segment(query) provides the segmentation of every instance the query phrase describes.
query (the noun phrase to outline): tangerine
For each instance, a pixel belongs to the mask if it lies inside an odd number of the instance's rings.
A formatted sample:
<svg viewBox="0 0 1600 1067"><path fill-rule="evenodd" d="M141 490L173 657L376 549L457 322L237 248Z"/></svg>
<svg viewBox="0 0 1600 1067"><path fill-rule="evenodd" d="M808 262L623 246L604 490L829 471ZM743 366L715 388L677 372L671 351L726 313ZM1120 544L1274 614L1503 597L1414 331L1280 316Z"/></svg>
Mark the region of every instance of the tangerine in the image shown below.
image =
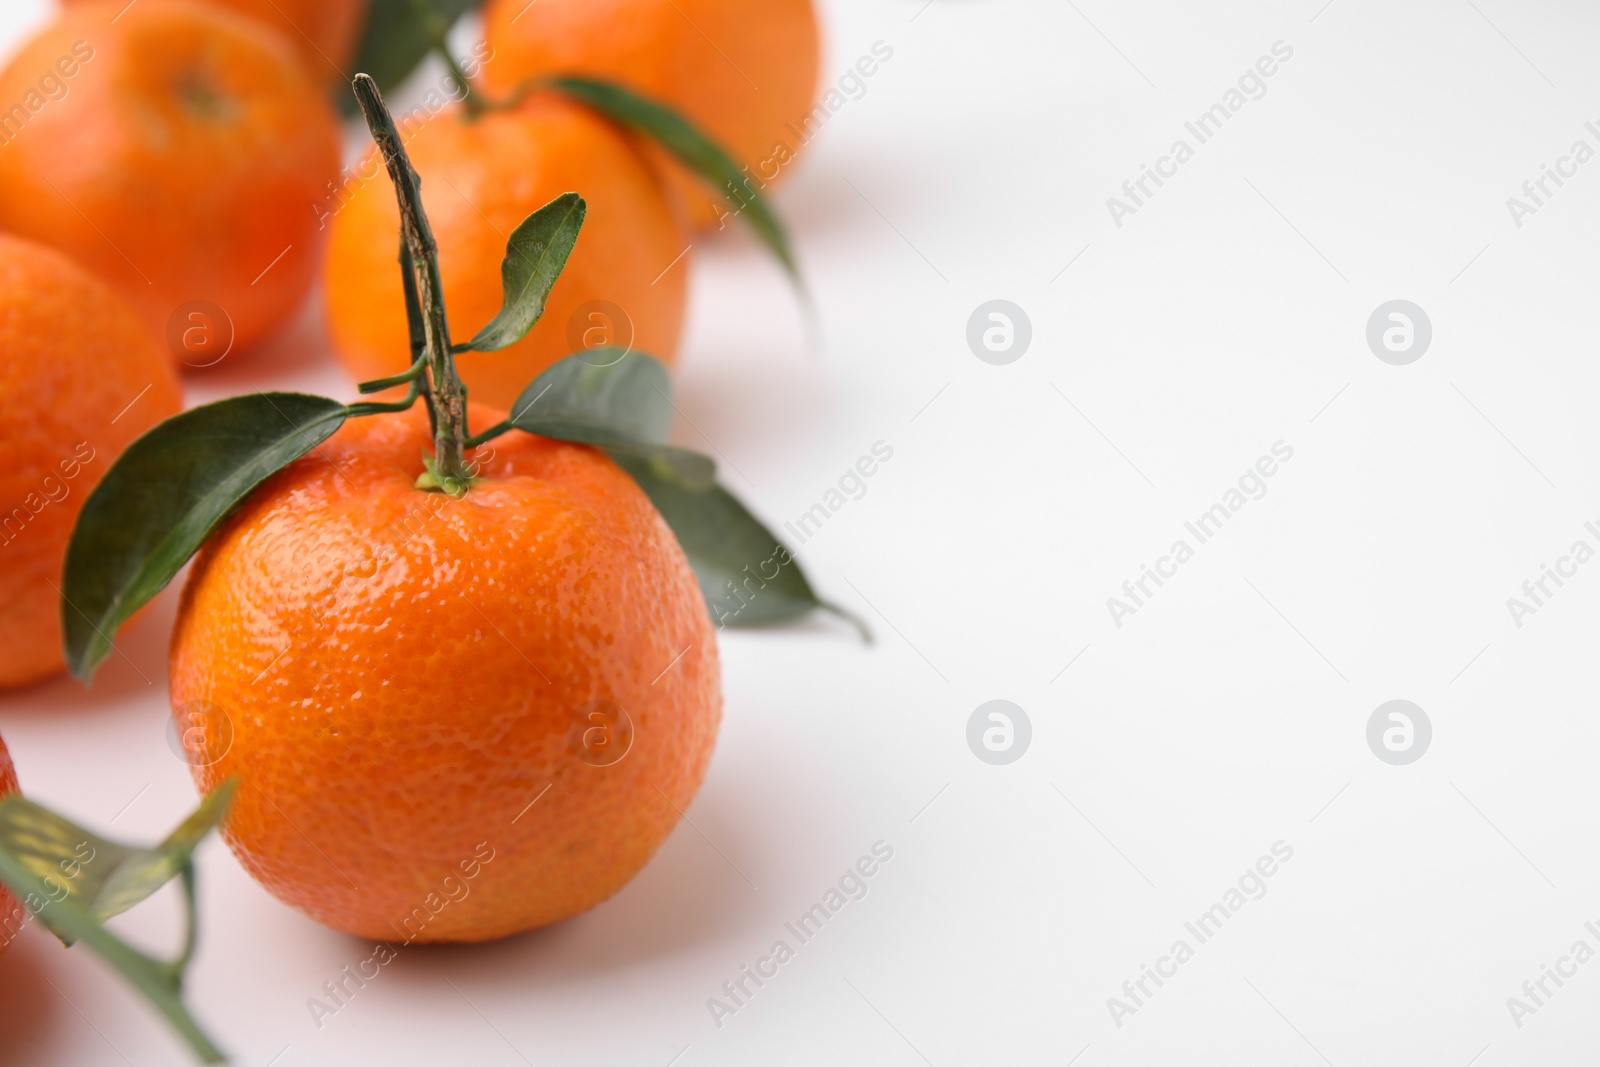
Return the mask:
<svg viewBox="0 0 1600 1067"><path fill-rule="evenodd" d="M273 26L293 44L310 70L325 80L348 81L347 69L352 58L367 8L367 0L203 0L210 5L235 11ZM64 0L64 6L80 5L85 0Z"/></svg>
<svg viewBox="0 0 1600 1067"><path fill-rule="evenodd" d="M205 746L193 774L204 792L235 774L242 784L221 831L238 859L272 894L327 926L383 941L476 941L501 937L575 915L614 894L655 852L695 794L707 768L720 718L721 690L715 635L693 574L671 530L629 476L595 448L513 432L472 453L478 479L460 499L414 488L431 435L425 410L351 420L321 446L265 482L201 549L182 595L170 656L171 698L187 727L197 713L230 743ZM473 424L498 423L502 413L472 404Z"/></svg>
<svg viewBox="0 0 1600 1067"><path fill-rule="evenodd" d="M68 540L84 500L118 454L146 429L181 409L181 394L171 359L146 333L132 309L105 285L57 251L16 237L0 235L0 510L0 687L20 686L41 680L64 669L58 587Z"/></svg>
<svg viewBox="0 0 1600 1067"><path fill-rule="evenodd" d="M98 1L73 6L23 46L0 75L0 168L0 228L63 249L123 293L157 337L188 302L209 301L230 318L234 343L245 347L263 336L300 303L314 279L320 232L314 208L339 166L339 129L326 98L286 40L243 15L185 0Z"/></svg>
<svg viewBox="0 0 1600 1067"><path fill-rule="evenodd" d="M486 89L508 94L532 77L573 74L614 81L676 109L716 141L762 185L779 179L805 139L818 86L820 33L812 0L538 0L490 0L484 12L484 33L494 59L482 69ZM683 167L670 164L671 181L699 227L713 225L727 211L726 200Z"/></svg>
<svg viewBox="0 0 1600 1067"><path fill-rule="evenodd" d="M519 342L499 351L465 354L457 368L474 398L507 409L538 372L574 352L603 345L640 349L669 362L675 356L687 298L687 237L677 213L662 193L656 168L632 140L584 107L558 97L540 94L515 111L496 111L475 116L463 109L447 111L421 126L401 121L407 151L422 182L424 205L437 241L444 294L454 335L466 338L492 319L502 303L500 268L509 235L530 213L562 193L577 190L589 204L586 223L563 272L550 293L542 320ZM376 149L348 175L330 227L325 286L328 321L335 350L352 374L365 380L405 370L411 361L402 282L394 266L399 211Z"/></svg>

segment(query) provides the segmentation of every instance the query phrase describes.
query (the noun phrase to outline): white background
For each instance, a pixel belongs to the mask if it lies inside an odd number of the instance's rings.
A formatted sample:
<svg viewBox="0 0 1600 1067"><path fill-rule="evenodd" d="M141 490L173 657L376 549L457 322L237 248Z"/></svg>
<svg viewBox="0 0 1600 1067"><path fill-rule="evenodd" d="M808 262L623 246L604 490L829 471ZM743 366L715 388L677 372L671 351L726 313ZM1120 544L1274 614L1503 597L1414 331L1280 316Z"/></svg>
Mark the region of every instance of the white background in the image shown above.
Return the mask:
<svg viewBox="0 0 1600 1067"><path fill-rule="evenodd" d="M727 716L706 787L658 856L617 898L573 922L485 947L410 948L319 1030L305 1002L371 946L319 927L261 891L214 840L200 857L205 931L189 998L239 1064L917 1065L1009 1064L1542 1065L1588 1062L1600 1045L1600 961L1587 964L1518 1028L1505 1002L1600 920L1595 708L1600 562L1588 565L1518 629L1505 603L1600 518L1594 329L1600 162L1592 162L1518 229L1505 202L1600 119L1600 11L1573 0L1355 0L1217 3L840 0L827 4L828 81L882 39L895 55L828 124L778 196L822 312L814 346L779 272L743 234L698 244L680 374L681 443L719 454L727 483L773 524L797 518L879 439L895 456L799 553L820 590L869 618L880 639L869 649L827 617L785 630L724 634ZM63 679L0 702L0 725L31 796L122 837L155 840L195 802L187 770L164 742L167 595L88 691ZM0 963L0 1064L184 1063L166 1029L92 958L32 930ZM1105 603L1280 439L1295 456L1139 613L1115 627ZM895 857L721 1029L705 1005L879 839ZM1294 56L1143 208L1117 228L1105 204L1280 39ZM1106 1001L1157 957L1280 839L1294 858L1136 1014L1114 1023ZM192 400L251 388L351 389L321 350L315 311L279 345L188 380ZM1032 748L1012 766L986 766L966 746L967 717L992 698L1015 700L1032 717ZM993 297L1017 302L1032 319L1032 347L1009 367L979 362L964 340L968 315ZM1433 721L1432 747L1409 767L1384 764L1366 746L1367 717L1395 697L1416 701ZM1433 346L1409 367L1380 363L1363 337L1372 310L1402 297L1432 317ZM176 905L164 897L119 922L137 937L170 944ZM7 0L8 34L42 17L39 5Z"/></svg>

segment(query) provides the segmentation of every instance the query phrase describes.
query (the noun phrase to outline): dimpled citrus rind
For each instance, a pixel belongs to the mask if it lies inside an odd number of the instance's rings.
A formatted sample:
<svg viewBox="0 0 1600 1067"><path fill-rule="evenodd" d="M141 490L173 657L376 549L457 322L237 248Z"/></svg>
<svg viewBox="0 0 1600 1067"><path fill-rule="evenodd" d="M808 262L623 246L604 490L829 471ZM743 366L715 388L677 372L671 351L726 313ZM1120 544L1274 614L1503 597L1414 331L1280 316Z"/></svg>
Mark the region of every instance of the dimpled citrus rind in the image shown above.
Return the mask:
<svg viewBox="0 0 1600 1067"><path fill-rule="evenodd" d="M0 234L0 688L23 687L63 671L60 587L67 544L78 514L92 489L127 445L161 419L179 412L182 393L170 358L145 332L132 310L107 287L56 250Z"/></svg>
<svg viewBox="0 0 1600 1067"><path fill-rule="evenodd" d="M500 937L575 915L611 896L643 866L688 807L705 774L720 717L720 675L714 633L695 579L672 534L633 481L598 450L514 432L479 451L483 479L460 500L413 489L429 434L420 407L405 415L353 420L329 441L270 480L227 522L198 557L184 592L171 650L171 695L180 722L199 708L215 736L231 734L222 757L194 768L203 791L236 773L243 784L222 833L242 863L271 893L326 925L367 938L472 942ZM631 749L609 766L586 747L587 712L621 707L632 727ZM474 405L471 424L488 426L504 416Z"/></svg>

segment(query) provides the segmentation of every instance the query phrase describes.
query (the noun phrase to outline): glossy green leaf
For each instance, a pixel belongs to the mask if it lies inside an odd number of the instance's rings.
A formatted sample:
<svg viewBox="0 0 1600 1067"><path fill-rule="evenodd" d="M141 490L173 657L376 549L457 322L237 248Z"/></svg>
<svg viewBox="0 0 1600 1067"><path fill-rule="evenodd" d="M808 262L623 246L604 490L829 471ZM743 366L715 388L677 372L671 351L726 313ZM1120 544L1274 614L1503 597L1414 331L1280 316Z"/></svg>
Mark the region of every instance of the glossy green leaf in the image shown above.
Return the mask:
<svg viewBox="0 0 1600 1067"><path fill-rule="evenodd" d="M504 348L522 339L543 314L547 296L558 278L578 238L586 213L586 204L580 195L568 192L559 196L528 216L512 233L502 265L503 304L496 316L469 341L455 347L455 351L491 351Z"/></svg>
<svg viewBox="0 0 1600 1067"><path fill-rule="evenodd" d="M415 0L371 0L356 57L348 73L365 72L372 76L383 91L388 92L405 80L423 60L436 41L435 29L418 15ZM447 30L464 14L482 6L484 0L429 0L429 6L438 18L437 27ZM338 104L347 118L360 113L355 101L346 90L337 94Z"/></svg>
<svg viewBox="0 0 1600 1067"><path fill-rule="evenodd" d="M629 457L649 466L655 477L687 490L700 491L712 488L715 483L716 468L713 460L703 454L671 446L661 445L606 444L602 442L589 442L599 444L615 459ZM569 441L580 439L568 436Z"/></svg>
<svg viewBox="0 0 1600 1067"><path fill-rule="evenodd" d="M346 418L346 406L326 398L294 393L254 393L204 405L164 421L132 443L87 498L67 550L61 593L65 659L73 674L86 682L110 650L118 626L169 582L219 524L262 481L333 434Z"/></svg>
<svg viewBox="0 0 1600 1067"><path fill-rule="evenodd" d="M611 431L613 436L589 443L610 443L614 440L663 444L667 441L673 413L671 380L663 363L651 355L613 348L598 348L562 359L545 370L524 389L512 407L512 422L520 428L542 433L532 423L553 424L559 421Z"/></svg>
<svg viewBox="0 0 1600 1067"><path fill-rule="evenodd" d="M615 460L636 479L673 531L694 571L717 628L761 626L793 620L819 607L852 622L869 642L870 632L859 619L818 597L790 550L726 490L718 486L696 491L662 478L647 460L616 454Z"/></svg>
<svg viewBox="0 0 1600 1067"><path fill-rule="evenodd" d="M642 353L603 348L568 357L547 369L524 390L513 406L510 424L529 433L605 447L614 454L631 456L647 464L659 477L686 488L705 489L714 484L715 464L708 456L665 444L672 415L671 384L664 366L655 358Z"/></svg>
<svg viewBox="0 0 1600 1067"><path fill-rule="evenodd" d="M35 876L51 893L51 899L71 899L97 922L102 922L138 904L179 874L200 841L220 820L235 789L231 781L212 793L166 840L152 848L130 847L104 838L15 793L0 802L0 847Z"/></svg>
<svg viewBox="0 0 1600 1067"><path fill-rule="evenodd" d="M163 1015L204 1063L224 1062L225 1057L190 1015L181 998L183 975L195 947L197 915L192 851L222 816L237 784L231 780L212 793L165 841L151 850L109 841L17 795L0 800L0 879L30 915L67 944L81 943L107 962ZM103 926L105 920L146 898L175 877L181 878L187 921L184 944L175 960L159 960L132 946Z"/></svg>
<svg viewBox="0 0 1600 1067"><path fill-rule="evenodd" d="M676 111L615 83L574 76L551 78L548 85L592 107L613 120L656 141L707 182L742 215L796 281L800 278L785 228L764 197L752 187L750 179L720 146Z"/></svg>

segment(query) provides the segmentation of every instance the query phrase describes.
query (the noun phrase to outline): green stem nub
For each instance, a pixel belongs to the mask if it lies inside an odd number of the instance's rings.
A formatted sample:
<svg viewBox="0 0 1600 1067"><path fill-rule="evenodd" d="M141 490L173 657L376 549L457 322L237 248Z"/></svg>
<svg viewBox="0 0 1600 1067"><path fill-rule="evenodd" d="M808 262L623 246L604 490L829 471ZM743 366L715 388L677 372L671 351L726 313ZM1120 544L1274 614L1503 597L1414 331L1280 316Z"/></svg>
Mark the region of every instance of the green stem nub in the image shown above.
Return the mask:
<svg viewBox="0 0 1600 1067"><path fill-rule="evenodd" d="M389 172L398 201L408 272L408 286L415 286L416 307L407 309L419 316L429 380L422 396L429 408L434 428L434 456L417 483L418 488L460 495L466 492L473 480L465 459L467 436L466 390L456 371L452 354L435 239L422 205L419 177L411 165L398 131L375 81L367 74L357 74L352 87Z"/></svg>

